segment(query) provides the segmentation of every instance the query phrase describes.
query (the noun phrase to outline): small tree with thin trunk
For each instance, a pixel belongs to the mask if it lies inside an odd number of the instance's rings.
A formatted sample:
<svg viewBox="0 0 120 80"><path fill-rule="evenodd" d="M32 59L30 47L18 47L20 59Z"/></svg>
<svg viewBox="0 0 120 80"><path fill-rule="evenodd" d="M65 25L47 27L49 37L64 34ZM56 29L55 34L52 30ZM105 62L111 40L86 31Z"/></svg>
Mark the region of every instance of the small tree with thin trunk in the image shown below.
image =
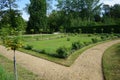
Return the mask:
<svg viewBox="0 0 120 80"><path fill-rule="evenodd" d="M14 54L13 58L14 68L14 72L15 80L18 80L17 70L16 63L16 57L15 52L18 48L22 47L21 37L20 36L18 31L14 30L12 30L11 34L13 35L6 36L6 38L2 41L4 41L3 45L4 43L5 47L11 50L13 50ZM1 33L2 33L2 32L1 31ZM2 34L1 35L2 37ZM8 35L8 34L7 33L7 35Z"/></svg>

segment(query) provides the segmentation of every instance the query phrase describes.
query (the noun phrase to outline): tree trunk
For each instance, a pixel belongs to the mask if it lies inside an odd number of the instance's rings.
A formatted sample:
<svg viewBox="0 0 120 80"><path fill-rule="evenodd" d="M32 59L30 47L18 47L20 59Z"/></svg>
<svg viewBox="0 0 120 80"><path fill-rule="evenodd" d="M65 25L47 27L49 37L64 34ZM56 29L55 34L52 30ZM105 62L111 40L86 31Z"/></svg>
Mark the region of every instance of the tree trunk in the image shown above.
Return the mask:
<svg viewBox="0 0 120 80"><path fill-rule="evenodd" d="M17 80L18 80L17 71L16 63L15 50L14 51L14 58L13 56L14 64L14 79Z"/></svg>

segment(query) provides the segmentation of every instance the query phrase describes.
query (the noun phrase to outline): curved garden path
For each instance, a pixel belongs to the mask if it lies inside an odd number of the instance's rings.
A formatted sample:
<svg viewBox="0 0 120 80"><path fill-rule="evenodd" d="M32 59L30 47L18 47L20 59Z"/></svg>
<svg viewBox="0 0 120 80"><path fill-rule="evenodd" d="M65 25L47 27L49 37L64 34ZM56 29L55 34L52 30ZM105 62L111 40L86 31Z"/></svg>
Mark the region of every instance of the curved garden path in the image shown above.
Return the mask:
<svg viewBox="0 0 120 80"><path fill-rule="evenodd" d="M42 59L26 54L22 52L17 51L16 53L17 63L29 70L38 75L43 79L48 80L103 80L102 67L101 68L102 55L106 49L114 44L118 43L119 41L120 43L120 40L113 40L115 41L111 41L104 43L100 44L89 49L85 51L79 56L71 67L66 67L49 61ZM0 46L0 54L1 54L10 59L11 61L13 57L13 53L12 51L8 51L2 46Z"/></svg>

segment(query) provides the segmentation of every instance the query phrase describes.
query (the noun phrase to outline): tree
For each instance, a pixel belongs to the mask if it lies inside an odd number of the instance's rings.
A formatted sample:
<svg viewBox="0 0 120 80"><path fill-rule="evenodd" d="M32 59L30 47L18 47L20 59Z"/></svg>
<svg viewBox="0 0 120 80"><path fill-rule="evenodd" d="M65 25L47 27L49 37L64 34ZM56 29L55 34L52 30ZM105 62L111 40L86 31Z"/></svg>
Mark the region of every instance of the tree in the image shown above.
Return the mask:
<svg viewBox="0 0 120 80"><path fill-rule="evenodd" d="M58 31L59 31L61 25L63 25L65 21L65 17L62 13L62 11L52 11L52 12L48 17L48 25L51 32ZM66 22L66 24L67 24L67 23Z"/></svg>
<svg viewBox="0 0 120 80"><path fill-rule="evenodd" d="M28 33L31 33L31 31L29 30L34 29L34 33L39 33L39 29L41 29L41 28L45 30L46 30L47 23L46 20L46 0L30 0L30 2L31 2L29 6L28 11L30 15L30 17L28 23L27 29L26 29Z"/></svg>
<svg viewBox="0 0 120 80"><path fill-rule="evenodd" d="M0 23L1 21L1 26L0 27L3 27L8 25L9 24L11 28L15 28L21 30L19 31L24 31L26 27L26 24L24 20L21 16L21 15L18 10L14 10L12 9L10 13L9 10L5 10L3 16L1 16L1 20ZM12 17L12 21L11 19Z"/></svg>
<svg viewBox="0 0 120 80"><path fill-rule="evenodd" d="M107 24L112 25L120 24L119 19L120 21L120 14L119 16L120 12L120 5L118 4L113 5L115 6L110 6L106 4L104 5L103 6L103 11L104 9L103 18L103 22Z"/></svg>
<svg viewBox="0 0 120 80"><path fill-rule="evenodd" d="M11 29L10 31L9 27L10 26L6 27L5 27L1 29L0 34L3 41L4 46L8 48L9 49L10 49L14 51L14 58L13 56L14 64L14 72L15 80L18 80L17 70L16 63L16 57L15 52L17 49L18 48L22 47L21 36L19 35L19 31L15 30L16 29ZM9 33L12 33L12 35L11 37Z"/></svg>
<svg viewBox="0 0 120 80"><path fill-rule="evenodd" d="M16 62L16 58L15 53L16 49L22 47L22 44L20 40L21 40L20 37L18 37L20 31L19 30L24 26L20 24L23 24L24 21L20 15L19 11L18 10L14 10L14 8L17 8L16 0L1 0L0 3L0 7L1 9L5 8L4 12L3 10L2 13L2 17L0 14L2 26L0 31L0 35L4 45L8 48L14 51L14 58L13 56L14 64L14 70L15 80L18 80L17 71Z"/></svg>
<svg viewBox="0 0 120 80"><path fill-rule="evenodd" d="M0 23L1 22L0 26L1 25L0 27L4 26L3 27L8 25L9 24L11 28L16 28L22 31L23 30L25 30L25 25L26 27L25 23L26 24L22 17L21 18L21 14L19 10L17 10L17 6L18 7L16 3L16 0L1 0L0 3L2 7L2 10L0 12L3 14L0 15L1 19Z"/></svg>
<svg viewBox="0 0 120 80"><path fill-rule="evenodd" d="M95 14L99 14L100 12L100 8L102 4L98 3L101 1L99 0L57 0L58 2L58 6L57 4L58 8L59 9L65 11L66 14L68 14L72 12L74 17L75 14L79 15L77 16L76 17L80 16L78 17L81 17L83 19L87 18L85 19L89 20L93 20Z"/></svg>
<svg viewBox="0 0 120 80"><path fill-rule="evenodd" d="M101 2L100 4L100 0L56 0L58 3L57 7L59 11L61 11L63 16L64 16L62 21L63 21L62 27L63 25L64 29L64 30L68 28L66 27L78 27L83 26L81 27L86 26L92 26L97 24L95 23L100 21L100 12L101 8L100 8L102 4Z"/></svg>
<svg viewBox="0 0 120 80"><path fill-rule="evenodd" d="M120 14L119 16L120 12L120 4L115 4L115 5L111 7L110 11L111 17L116 18L120 18Z"/></svg>
<svg viewBox="0 0 120 80"><path fill-rule="evenodd" d="M114 19L116 23L116 24L120 25L120 4L115 4L115 5L111 7L110 14L113 19L114 17Z"/></svg>
<svg viewBox="0 0 120 80"><path fill-rule="evenodd" d="M110 6L108 4L104 4L103 6L104 14L102 15L106 16L109 16L110 18Z"/></svg>

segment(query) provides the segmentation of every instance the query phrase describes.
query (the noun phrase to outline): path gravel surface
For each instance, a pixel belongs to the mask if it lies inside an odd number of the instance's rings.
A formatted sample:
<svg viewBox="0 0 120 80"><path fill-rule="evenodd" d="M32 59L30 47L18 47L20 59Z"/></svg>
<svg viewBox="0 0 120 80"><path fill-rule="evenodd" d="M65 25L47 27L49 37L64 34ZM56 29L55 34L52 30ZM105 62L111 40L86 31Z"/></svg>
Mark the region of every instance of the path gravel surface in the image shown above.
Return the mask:
<svg viewBox="0 0 120 80"><path fill-rule="evenodd" d="M111 41L97 45L83 52L70 67L66 67L43 59L32 56L28 54L26 54L22 52L16 51L16 55L17 63L18 64L22 66L28 70L33 72L35 74L39 75L42 79L47 80L103 80L102 68L101 64L102 60L102 56L104 52L108 47L112 46L112 45L120 42L120 40L113 40L115 41ZM1 46L0 47L0 54L1 54L11 60L13 60L13 51L8 51L5 47Z"/></svg>

